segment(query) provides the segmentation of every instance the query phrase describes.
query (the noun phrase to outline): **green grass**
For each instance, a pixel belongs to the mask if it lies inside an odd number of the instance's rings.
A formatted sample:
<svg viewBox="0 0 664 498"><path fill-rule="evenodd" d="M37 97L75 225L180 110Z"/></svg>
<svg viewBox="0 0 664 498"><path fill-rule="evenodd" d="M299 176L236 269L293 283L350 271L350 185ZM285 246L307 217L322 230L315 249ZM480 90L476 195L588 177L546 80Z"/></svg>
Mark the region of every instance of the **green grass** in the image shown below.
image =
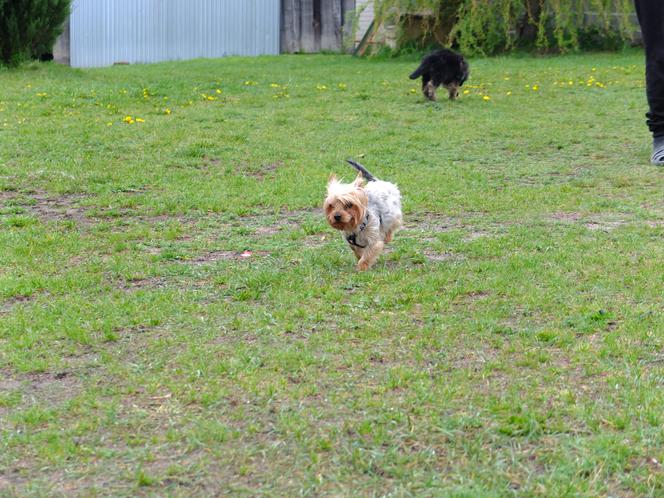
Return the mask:
<svg viewBox="0 0 664 498"><path fill-rule="evenodd" d="M292 56L213 60L76 71L47 63L0 74L0 496L213 496L661 496L664 492L664 397L660 396L664 369L664 170L650 166L641 52L542 58L472 59L468 91L456 102L425 103L415 83L407 80L415 59L363 60L342 56ZM354 177L344 158L356 157L378 176L399 183L403 196L405 227L371 272L356 274L352 254L340 236L325 224L320 208L329 174Z"/></svg>

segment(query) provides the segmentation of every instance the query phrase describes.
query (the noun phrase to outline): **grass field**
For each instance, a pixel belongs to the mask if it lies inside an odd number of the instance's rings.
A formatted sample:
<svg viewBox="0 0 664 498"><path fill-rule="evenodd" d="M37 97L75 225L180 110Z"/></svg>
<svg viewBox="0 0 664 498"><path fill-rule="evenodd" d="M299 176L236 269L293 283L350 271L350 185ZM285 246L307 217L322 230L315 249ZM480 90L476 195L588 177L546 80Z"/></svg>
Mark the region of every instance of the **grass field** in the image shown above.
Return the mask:
<svg viewBox="0 0 664 498"><path fill-rule="evenodd" d="M540 58L471 59L471 78L457 102L424 103L417 84L407 79L416 59L364 60L332 55L236 58L78 71L46 63L0 74L0 496L543 496L662 496L664 492L664 170L650 166L641 52ZM354 177L344 158L355 157L379 177L398 183L403 195L405 226L371 272L356 274L354 258L340 235L326 225L320 208L329 174Z"/></svg>

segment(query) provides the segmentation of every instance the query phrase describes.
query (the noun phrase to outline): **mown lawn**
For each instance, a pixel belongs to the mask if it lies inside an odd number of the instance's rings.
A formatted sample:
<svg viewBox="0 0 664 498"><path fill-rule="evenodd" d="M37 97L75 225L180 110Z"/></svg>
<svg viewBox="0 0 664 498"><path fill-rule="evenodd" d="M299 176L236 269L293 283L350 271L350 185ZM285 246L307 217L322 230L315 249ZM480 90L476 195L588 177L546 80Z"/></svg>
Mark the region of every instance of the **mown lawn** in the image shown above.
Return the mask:
<svg viewBox="0 0 664 498"><path fill-rule="evenodd" d="M458 102L426 103L408 75L417 65L416 59L363 60L342 56L291 56L213 60L78 70L47 64L0 72L0 496L298 496L662 496L664 492L664 170L650 166L641 52L542 58L471 59L471 78ZM400 184L406 225L372 271L358 274L346 243L324 221L320 208L329 174L354 177L344 158L357 158L378 176Z"/></svg>

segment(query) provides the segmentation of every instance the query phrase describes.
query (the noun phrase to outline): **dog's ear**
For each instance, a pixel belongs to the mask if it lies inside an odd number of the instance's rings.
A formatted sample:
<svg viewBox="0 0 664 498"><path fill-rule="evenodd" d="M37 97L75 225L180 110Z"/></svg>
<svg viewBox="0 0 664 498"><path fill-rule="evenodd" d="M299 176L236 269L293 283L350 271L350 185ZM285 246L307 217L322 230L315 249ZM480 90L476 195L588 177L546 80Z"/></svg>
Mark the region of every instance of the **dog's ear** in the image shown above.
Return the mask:
<svg viewBox="0 0 664 498"><path fill-rule="evenodd" d="M357 187L356 188L353 194L356 201L355 203L361 206L367 207L368 203L368 198L366 192L363 188ZM364 214L362 214L363 218Z"/></svg>
<svg viewBox="0 0 664 498"><path fill-rule="evenodd" d="M365 180L363 176L362 175L358 175L353 183L353 186L357 188L361 188L364 186L365 182Z"/></svg>
<svg viewBox="0 0 664 498"><path fill-rule="evenodd" d="M327 187L328 185L328 190L329 192L330 188L335 186L339 184L339 182L335 174L333 173L329 176Z"/></svg>

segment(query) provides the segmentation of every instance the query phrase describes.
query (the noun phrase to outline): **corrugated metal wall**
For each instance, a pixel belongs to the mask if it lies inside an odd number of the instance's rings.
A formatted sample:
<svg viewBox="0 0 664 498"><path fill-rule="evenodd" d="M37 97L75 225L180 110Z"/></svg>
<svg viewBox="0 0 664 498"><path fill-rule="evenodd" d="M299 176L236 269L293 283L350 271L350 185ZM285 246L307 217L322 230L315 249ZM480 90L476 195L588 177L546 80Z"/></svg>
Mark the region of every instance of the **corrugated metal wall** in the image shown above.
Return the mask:
<svg viewBox="0 0 664 498"><path fill-rule="evenodd" d="M280 33L280 0L73 0L70 22L70 60L73 67L93 67L110 65L118 62L141 63L234 55L249 55L278 54Z"/></svg>

